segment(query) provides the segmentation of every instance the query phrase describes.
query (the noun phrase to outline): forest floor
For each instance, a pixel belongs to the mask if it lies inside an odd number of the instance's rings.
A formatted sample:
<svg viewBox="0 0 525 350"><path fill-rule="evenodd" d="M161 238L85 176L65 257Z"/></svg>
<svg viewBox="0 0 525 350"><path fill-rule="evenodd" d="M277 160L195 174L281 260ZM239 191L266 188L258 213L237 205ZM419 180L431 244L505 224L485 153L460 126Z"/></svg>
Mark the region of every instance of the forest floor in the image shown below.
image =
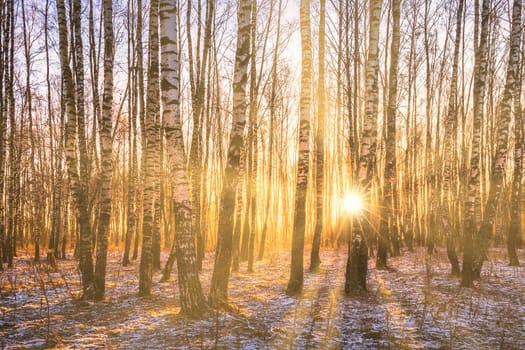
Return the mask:
<svg viewBox="0 0 525 350"><path fill-rule="evenodd" d="M236 307L236 312L209 311L203 320L190 320L180 315L176 277L166 283L158 283L160 272L154 274L153 296L146 298L138 297L138 261L126 268L120 266L120 253L110 253L107 278L106 299L98 303L82 303L78 301L79 275L74 260L59 261L58 271L49 270L44 264L34 266L29 257L17 259L15 268L0 273L0 348L17 349L42 348L203 349L217 348L232 349L518 349L525 349L525 271L523 267L508 267L504 250L492 250L481 280L472 289L460 288L459 279L450 275L446 255L442 248L429 259L422 248L389 259L389 270L376 270L373 257L369 262L368 293L357 297L345 297L343 292L346 250L332 250L321 252L322 266L319 273L306 272L302 296L295 298L284 295L289 272L289 252L270 252L264 260L255 262L255 273L245 273L246 266L241 264L241 272L232 274L229 293L231 303ZM205 261L201 280L205 291L209 290L213 258L210 253ZM525 251L519 250L520 261L525 262Z"/></svg>

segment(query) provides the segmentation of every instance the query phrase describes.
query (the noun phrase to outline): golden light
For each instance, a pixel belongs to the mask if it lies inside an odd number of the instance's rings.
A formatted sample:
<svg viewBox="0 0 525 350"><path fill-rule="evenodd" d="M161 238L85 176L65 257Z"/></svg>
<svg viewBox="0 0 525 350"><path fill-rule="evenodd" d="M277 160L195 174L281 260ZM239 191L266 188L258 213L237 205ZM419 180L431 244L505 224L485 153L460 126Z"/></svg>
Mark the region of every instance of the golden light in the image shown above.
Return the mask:
<svg viewBox="0 0 525 350"><path fill-rule="evenodd" d="M355 192L350 192L343 198L342 199L341 206L342 204L342 210L346 213L353 214L357 214L361 213L364 208L364 205L362 197L359 193Z"/></svg>

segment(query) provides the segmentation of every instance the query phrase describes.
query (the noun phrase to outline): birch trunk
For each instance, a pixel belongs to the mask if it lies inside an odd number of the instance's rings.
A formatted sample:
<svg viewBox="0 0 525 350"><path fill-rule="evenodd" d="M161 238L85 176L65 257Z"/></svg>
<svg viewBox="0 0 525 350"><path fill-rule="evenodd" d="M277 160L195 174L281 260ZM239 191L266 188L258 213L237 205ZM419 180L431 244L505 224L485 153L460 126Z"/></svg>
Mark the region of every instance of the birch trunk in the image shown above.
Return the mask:
<svg viewBox="0 0 525 350"><path fill-rule="evenodd" d="M95 285L94 296L96 300L100 300L104 297L105 291L105 280L107 260L107 249L109 225L111 212L112 172L112 139L111 135L112 129L113 81L114 49L113 19L113 7L112 0L104 0L103 5L104 27L104 84L102 102L102 110L100 128L101 164L99 180L101 188L100 195L100 218L97 235L96 263L95 268Z"/></svg>
<svg viewBox="0 0 525 350"><path fill-rule="evenodd" d="M518 266L520 265L516 249L522 233L521 226L521 184L523 169L523 119L520 98L521 93L519 88L515 95L515 128L514 133L515 137L514 154L514 177L512 182L511 205L511 218L507 241L507 249L510 266Z"/></svg>
<svg viewBox="0 0 525 350"><path fill-rule="evenodd" d="M316 193L315 224L310 263L310 271L317 271L321 263L319 253L321 240L321 236L323 229L324 171L324 138L325 100L325 44L326 0L320 0L320 7L319 30L319 67L318 90L318 102L317 127L315 140L316 146L316 168L315 187Z"/></svg>
<svg viewBox="0 0 525 350"><path fill-rule="evenodd" d="M443 179L442 184L443 198L440 209L441 224L441 228L446 238L447 251L447 255L451 265L451 273L458 276L460 272L458 258L454 246L455 244L450 221L450 206L449 199L452 194L451 189L451 175L454 158L452 153L454 148L455 139L454 135L457 129L458 105L458 72L459 52L462 34L462 23L465 0L460 0L456 16L456 29L451 80L449 94L448 109L445 121L445 132L443 142Z"/></svg>
<svg viewBox="0 0 525 350"><path fill-rule="evenodd" d="M385 157L386 161L384 178L385 176L384 189L381 207L381 214L380 233L376 265L379 268L387 268L387 254L389 242L389 232L392 237L397 237L396 215L397 211L396 171L397 167L396 158L396 122L397 100L397 79L400 45L400 0L392 0L392 6L393 28L392 34L391 55L389 78L388 105L387 103L386 140Z"/></svg>
<svg viewBox="0 0 525 350"><path fill-rule="evenodd" d="M360 190L365 194L367 200L371 200L371 189L375 166L375 157L377 142L378 85L378 71L379 67L378 52L379 30L382 4L382 0L370 0L370 17L369 40L368 57L365 68L365 114L361 139L359 160L357 172L357 179ZM352 233L349 244L347 265L346 270L345 293L349 294L358 291L365 291L366 287L368 252L367 240L371 235L370 221L372 217L369 211L362 214L366 216L360 223L356 222L352 224ZM358 218L352 218L355 222Z"/></svg>
<svg viewBox="0 0 525 350"><path fill-rule="evenodd" d="M492 161L491 182L490 189L487 201L485 205L483 220L479 232L475 238L475 251L473 262L473 272L474 278L479 278L481 273L482 266L487 253L497 208L502 189L505 173L505 167L508 150L509 128L512 112L512 105L514 100L514 96L518 82L518 72L521 49L521 20L522 0L514 0L513 4L512 19L510 38L510 46L505 85L499 108L499 115L496 145L496 152Z"/></svg>
<svg viewBox="0 0 525 350"><path fill-rule="evenodd" d="M201 316L206 307L199 278L195 247L195 235L192 230L191 197L185 166L186 160L180 117L179 64L177 24L177 8L174 0L162 0L160 4L161 50L161 84L163 108L163 118L165 126L167 151L172 178L172 198L175 217L175 239L174 244L176 252L179 288L182 312L187 315L195 317Z"/></svg>
<svg viewBox="0 0 525 350"><path fill-rule="evenodd" d="M251 48L250 85L249 122L249 134L248 141L249 147L248 151L249 155L248 182L250 196L246 198L249 203L250 215L248 227L247 236L246 258L248 262L247 272L253 272L254 251L255 239L257 232L257 203L256 199L257 195L257 129L256 123L257 123L258 106L257 99L257 49L256 45L257 33L257 0L252 0L252 11L251 15L252 19L251 30Z"/></svg>
<svg viewBox="0 0 525 350"><path fill-rule="evenodd" d="M302 58L301 80L299 134L298 160L296 180L295 205L293 229L290 279L286 291L286 295L295 295L301 292L303 284L303 260L306 214L306 205L307 185L309 166L309 141L311 105L312 58L311 37L310 10L310 0L301 0L300 5L300 23Z"/></svg>
<svg viewBox="0 0 525 350"><path fill-rule="evenodd" d="M223 186L221 196L221 205L219 215L218 238L209 298L209 302L212 307L227 306L228 299L227 294L232 256L232 241L233 221L235 206L235 199L238 179L239 163L246 118L246 95L247 75L250 56L250 30L251 0L240 0L238 15L238 30L236 54L234 68L233 91L233 113L232 128L225 172L223 179Z"/></svg>
<svg viewBox="0 0 525 350"><path fill-rule="evenodd" d="M3 199L5 194L4 187L5 182L4 178L5 172L5 144L7 127L6 118L6 105L4 97L4 76L6 65L4 54L7 50L7 42L5 36L5 28L4 21L0 21L0 40L4 40L0 44L3 52L0 55L0 200L0 271L3 271L3 265L5 258L6 229L5 224L6 212ZM4 3L0 7L0 17L4 19L5 8Z"/></svg>
<svg viewBox="0 0 525 350"><path fill-rule="evenodd" d="M78 161L76 152L77 118L73 79L68 57L67 23L65 9L64 0L56 0L59 34L59 52L63 86L65 113L67 117L65 142L66 156L66 161L68 169L69 180L75 203L76 214L78 222L80 234L80 239L78 243L78 250L80 262L80 269L82 276L82 282L83 298L91 298L93 294L93 264L92 253L91 232L88 209L88 199L85 190L81 184L78 171Z"/></svg>
<svg viewBox="0 0 525 350"><path fill-rule="evenodd" d="M475 247L473 241L476 236L479 229L481 218L480 187L480 170L479 166L480 160L481 123L483 118L483 110L485 97L487 70L489 16L491 0L483 0L482 9L482 16L480 36L480 40L476 50L473 116L473 132L467 192L467 199L465 205L466 216L465 220L464 243L464 252L462 278L461 286L470 287L473 285L473 276L472 272Z"/></svg>
<svg viewBox="0 0 525 350"><path fill-rule="evenodd" d="M143 170L144 182L143 222L142 229L143 233L141 257L139 275L139 294L143 296L150 295L151 291L153 263L153 253L154 225L153 220L155 183L156 165L158 161L158 156L156 119L159 112L159 57L158 28L159 0L152 0L150 7L149 40L150 54L149 63L147 93L146 112L147 118L145 121L146 147L143 154L144 160L144 166Z"/></svg>

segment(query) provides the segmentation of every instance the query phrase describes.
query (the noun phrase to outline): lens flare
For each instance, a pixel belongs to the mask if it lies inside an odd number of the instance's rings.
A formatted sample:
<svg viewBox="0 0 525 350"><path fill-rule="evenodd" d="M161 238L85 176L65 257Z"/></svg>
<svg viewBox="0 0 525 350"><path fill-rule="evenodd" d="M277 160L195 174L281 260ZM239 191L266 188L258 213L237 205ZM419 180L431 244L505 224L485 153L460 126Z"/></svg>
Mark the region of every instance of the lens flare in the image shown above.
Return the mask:
<svg viewBox="0 0 525 350"><path fill-rule="evenodd" d="M364 207L363 201L361 196L359 193L355 192L349 192L342 200L342 210L350 214L357 214L361 213Z"/></svg>

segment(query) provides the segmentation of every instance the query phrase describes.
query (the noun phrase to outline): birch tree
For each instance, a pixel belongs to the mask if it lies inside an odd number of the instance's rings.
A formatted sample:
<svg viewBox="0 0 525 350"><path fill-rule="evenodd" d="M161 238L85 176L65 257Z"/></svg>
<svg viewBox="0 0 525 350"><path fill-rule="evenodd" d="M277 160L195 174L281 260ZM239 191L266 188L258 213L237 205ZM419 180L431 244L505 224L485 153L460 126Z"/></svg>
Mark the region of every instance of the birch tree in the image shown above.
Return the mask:
<svg viewBox="0 0 525 350"><path fill-rule="evenodd" d="M7 117L9 121L9 127L10 131L8 140L9 146L9 165L10 175L7 188L8 195L7 198L7 227L6 252L7 261L9 269L13 267L15 252L18 217L17 188L17 181L19 181L18 163L16 160L17 149L16 151L16 116L14 91L15 87L14 64L14 47L15 43L14 38L14 19L15 15L14 8L14 1L7 1L6 35L8 39L5 39L8 44L6 52L5 51L7 64L5 73L6 77L5 105L7 109Z"/></svg>
<svg viewBox="0 0 525 350"><path fill-rule="evenodd" d="M159 0L152 0L150 6L149 35L149 61L146 110L147 120L145 120L146 134L146 148L143 155L144 159L144 166L143 170L144 182L144 188L143 221L142 229L143 233L139 277L139 294L145 296L150 295L151 291L153 263L153 256L152 252L154 235L153 218L154 205L153 200L156 180L155 175L157 173L155 168L158 161L158 156L156 119L159 113L159 55L158 30Z"/></svg>
<svg viewBox="0 0 525 350"><path fill-rule="evenodd" d="M479 35L479 43L475 40L475 53L474 84L473 127L473 131L467 192L467 197L465 205L465 219L464 240L463 244L464 250L464 254L462 272L462 286L469 287L473 286L473 277L472 273L474 254L474 245L473 240L479 229L481 218L481 212L480 193L479 189L480 183L480 167L479 169L480 155L481 123L483 116L483 110L485 98L487 69L488 43L489 17L491 0L483 0L482 11L481 29Z"/></svg>
<svg viewBox="0 0 525 350"><path fill-rule="evenodd" d="M389 229L391 232L392 236L397 235L396 215L397 211L396 178L397 165L396 158L396 127L397 105L397 80L400 45L400 0L392 0L392 15L393 21L390 68L388 84L389 82L386 128L386 136L385 157L386 161L384 178L385 184L381 206L381 213L380 232L376 266L379 268L386 268L387 264L387 255L389 240Z"/></svg>
<svg viewBox="0 0 525 350"><path fill-rule="evenodd" d="M524 54L522 49L520 67L516 89L514 96L514 171L511 188L511 219L508 232L507 241L507 250L510 266L518 266L520 265L516 250L520 238L522 233L521 226L521 200L522 186L521 184L523 172L523 148L524 144L523 117L523 112L521 104L521 83L523 75L523 70L524 64L523 60Z"/></svg>
<svg viewBox="0 0 525 350"><path fill-rule="evenodd" d="M88 204L88 199L85 190L81 184L78 171L77 146L78 128L77 119L81 119L76 110L75 95L75 91L73 81L73 77L69 63L68 40L68 34L64 0L56 0L56 6L58 22L59 42L59 52L63 89L63 96L65 112L67 117L65 142L67 167L68 171L69 181L75 202L75 206L80 233L80 239L78 245L79 257L80 261L79 265L82 276L82 282L83 298L91 298L93 295L93 280L92 237L89 219Z"/></svg>
<svg viewBox="0 0 525 350"><path fill-rule="evenodd" d="M320 0L319 37L319 60L318 95L317 127L315 140L316 146L316 175L315 179L316 199L316 204L315 225L310 264L310 271L317 271L321 262L319 255L321 236L323 228L324 175L324 122L326 110L325 101L325 44L326 0Z"/></svg>
<svg viewBox="0 0 525 350"><path fill-rule="evenodd" d="M459 264L454 245L454 238L452 232L452 227L450 221L450 213L451 179L451 174L453 166L453 146L455 141L454 134L456 132L458 112L458 79L459 55L462 32L462 26L464 6L465 0L459 0L456 16L456 30L454 42L454 50L448 104L448 108L445 120L445 127L443 143L443 176L442 185L443 197L440 208L440 219L441 228L446 238L447 251L447 255L450 262L453 275L460 275Z"/></svg>
<svg viewBox="0 0 525 350"><path fill-rule="evenodd" d="M479 232L475 238L476 247L473 262L473 270L474 278L479 278L481 273L483 262L486 258L489 243L498 203L502 190L503 182L505 174L505 167L508 151L509 129L512 113L512 107L514 100L514 96L518 82L518 75L519 63L521 52L521 22L522 0L513 0L512 21L509 41L510 45L505 84L499 108L499 112L496 151L492 163L490 188L487 201L485 205L483 220Z"/></svg>
<svg viewBox="0 0 525 350"><path fill-rule="evenodd" d="M6 257L4 253L5 252L6 236L6 225L5 227L6 210L3 199L5 193L4 188L5 182L4 178L5 172L5 145L7 124L6 121L6 114L5 112L6 108L4 92L4 73L6 69L6 63L4 58L4 54L7 50L7 46L4 21L0 21L0 40L1 38L0 46L4 52L0 54L0 271L3 271L3 264ZM3 17L6 9L5 3L2 3L0 7L0 16Z"/></svg>
<svg viewBox="0 0 525 350"><path fill-rule="evenodd" d="M174 0L161 0L160 6L161 48L161 89L163 108L163 118L165 125L167 152L172 176L172 198L175 221L175 241L179 287L182 312L190 316L201 316L206 307L198 274L195 245L195 234L192 229L191 197L186 168L186 159L180 117L179 64L177 22L178 9Z"/></svg>
<svg viewBox="0 0 525 350"><path fill-rule="evenodd" d="M203 42L202 54L199 49L201 44L200 40L201 36L200 28L201 14L201 5L199 0L197 6L198 10L197 13L199 22L197 40L197 48L194 56L193 47L191 21L192 0L188 0L187 5L187 36L188 56L190 64L190 85L192 97L193 127L189 159L191 174L192 210L194 228L197 236L197 261L200 269L202 264L202 260L204 256L204 241L201 226L201 196L202 174L202 118L204 110L206 91L206 71L211 46L212 30L215 7L215 0L206 0L206 15Z"/></svg>
<svg viewBox="0 0 525 350"><path fill-rule="evenodd" d="M290 278L286 290L286 294L292 296L301 292L303 285L303 260L306 214L306 205L307 185L309 166L309 142L310 122L312 66L311 31L310 18L310 0L301 0L300 5L300 17L301 51L302 58L301 71L301 84L299 114L299 136L298 159L296 181L295 204L293 227L292 245Z"/></svg>
<svg viewBox="0 0 525 350"><path fill-rule="evenodd" d="M357 172L357 180L360 190L364 192L368 200L371 196L375 164L375 159L377 140L378 83L378 72L379 66L378 53L379 30L382 0L370 0L370 16L369 39L368 56L365 67L365 114L360 147L360 153ZM346 271L345 292L348 294L353 292L366 290L367 267L368 255L367 239L371 234L371 212L363 213L364 217L359 224L355 222L351 225L352 229L348 252Z"/></svg>
<svg viewBox="0 0 525 350"><path fill-rule="evenodd" d="M95 268L95 287L94 296L98 301L104 297L105 289L105 280L107 260L107 249L109 225L111 212L112 172L112 139L111 134L112 130L113 80L114 44L113 21L113 0L104 0L103 5L104 27L104 84L102 102L102 110L100 128L101 161L100 178L100 218L97 235L96 263Z"/></svg>
<svg viewBox="0 0 525 350"><path fill-rule="evenodd" d="M246 110L247 106L246 95L246 88L248 76L248 67L250 59L251 0L240 0L238 11L237 46L235 58L233 84L233 118L225 172L222 180L223 184L221 195L221 205L219 215L218 238L209 298L209 302L212 307L226 306L228 301L227 293L232 256L232 245L233 223L240 157L246 120Z"/></svg>

